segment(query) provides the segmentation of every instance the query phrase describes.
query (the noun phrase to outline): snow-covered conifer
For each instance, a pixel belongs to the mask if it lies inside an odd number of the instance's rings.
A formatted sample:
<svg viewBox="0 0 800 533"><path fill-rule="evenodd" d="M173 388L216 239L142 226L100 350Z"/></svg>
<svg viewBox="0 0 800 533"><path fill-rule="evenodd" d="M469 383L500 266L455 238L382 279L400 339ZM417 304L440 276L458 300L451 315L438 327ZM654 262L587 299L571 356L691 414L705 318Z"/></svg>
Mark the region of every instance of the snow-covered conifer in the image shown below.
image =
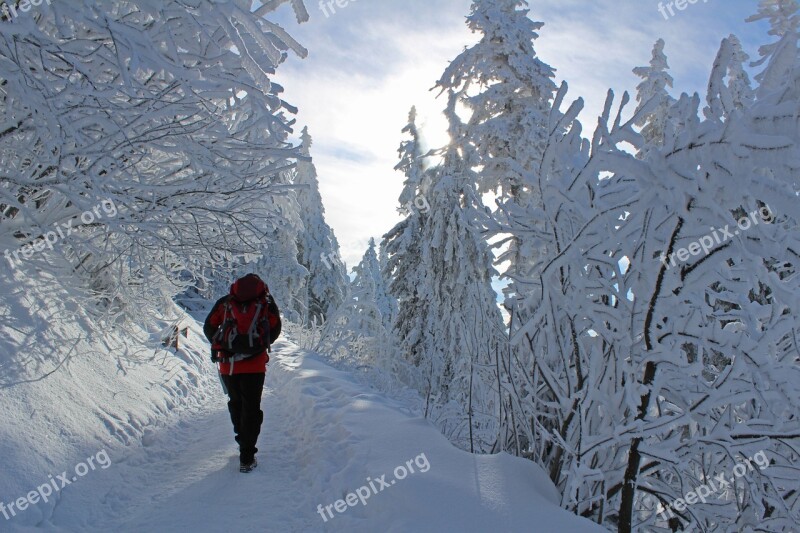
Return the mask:
<svg viewBox="0 0 800 533"><path fill-rule="evenodd" d="M493 223L505 212L522 208L528 211L530 224L542 229L541 169L542 159L553 123L551 113L552 103L557 89L554 69L537 57L534 44L543 23L530 19L526 2L519 0L475 0L466 21L471 30L481 35L480 41L463 52L448 66L436 86L443 91L454 92L468 116L453 139L459 146L468 165L477 170L478 192L494 191L500 208L493 220L482 220L487 240L500 236L497 264L502 266L510 283L505 290L510 302L518 299L520 292L514 280L529 277L541 264L541 258L547 253L542 239L524 240L520 235L503 233L505 224Z"/></svg>
<svg viewBox="0 0 800 533"><path fill-rule="evenodd" d="M553 80L555 76L554 69L539 59L534 48L534 42L544 24L531 19L524 0L474 0L467 22L470 29L481 35L480 41L463 52L451 62L438 82L436 87L444 91L458 92L460 104L465 104L470 116L463 129L464 138L457 141L476 152L476 159L468 162L481 166L479 192L500 190L503 195L520 196L535 185L531 177L539 165L548 135L550 109L557 87Z"/></svg>
<svg viewBox="0 0 800 533"><path fill-rule="evenodd" d="M397 312L392 326L396 337L401 344L401 351L410 362L417 363L422 355L421 343L426 303L424 296L419 292L419 278L424 272L420 237L427 220L428 209L425 213L420 209L408 209L414 206L414 200L420 198L426 201L430 191L430 172L425 170L421 149L418 129L416 125L416 110L412 108L409 114L409 123L403 128L403 132L409 135L410 139L402 142L398 150L400 160L395 169L403 172L406 178L400 197L400 211L406 215L404 219L384 235L381 245L381 254L384 259L382 266L384 278L388 280L388 289L393 299L398 302Z"/></svg>
<svg viewBox="0 0 800 533"><path fill-rule="evenodd" d="M393 369L398 347L391 337L391 314L393 310L393 302L389 295L381 273L374 239L370 239L369 246L361 261L353 270L355 276L349 287L347 297L324 325L319 349L337 360L343 360L357 366L376 368L388 374Z"/></svg>
<svg viewBox="0 0 800 533"><path fill-rule="evenodd" d="M493 257L476 224L478 200L475 188L476 176L462 159L455 144L444 151L444 161L440 166L428 171L430 186L423 189L430 209L425 213L415 213L396 227L388 241L389 273L393 281L391 287L398 302L399 312L395 324L395 334L399 340L401 351L419 370L420 383L415 384L426 396L426 412L454 442L465 448L489 451L496 441L497 396L492 384L493 361L506 336L491 281L495 272L492 266ZM447 115L452 122L456 99L451 92ZM413 255L408 253L410 248L399 245L409 241L414 243ZM451 132L460 127L451 122ZM407 306L414 308L412 314L406 311Z"/></svg>
<svg viewBox="0 0 800 533"><path fill-rule="evenodd" d="M310 158L311 138L306 127L302 133L302 153L305 159L298 162L294 184L297 186L297 198L304 229L299 235L298 246L300 262L309 272L307 284L308 294L308 322L321 323L327 318L328 314L337 308L344 300L347 283L345 267L340 257L339 244L332 230L325 220L325 211L320 193L316 169Z"/></svg>
<svg viewBox="0 0 800 533"><path fill-rule="evenodd" d="M761 20L768 20L770 25L769 35L781 38L787 34L796 33L800 27L800 4L795 0L760 0L756 14L747 18L747 22L755 22ZM776 47L776 43L762 46L759 50L762 58L757 64L766 60Z"/></svg>
<svg viewBox="0 0 800 533"><path fill-rule="evenodd" d="M636 125L642 127L642 134L649 145L660 146L663 142L669 116L670 108L675 101L669 94L668 89L673 86L673 78L668 72L669 67L667 58L664 52L665 43L663 39L659 39L654 46L649 66L633 68L633 73L642 79L637 88L637 96L638 106L635 112L640 113L646 106L646 112L640 115Z"/></svg>

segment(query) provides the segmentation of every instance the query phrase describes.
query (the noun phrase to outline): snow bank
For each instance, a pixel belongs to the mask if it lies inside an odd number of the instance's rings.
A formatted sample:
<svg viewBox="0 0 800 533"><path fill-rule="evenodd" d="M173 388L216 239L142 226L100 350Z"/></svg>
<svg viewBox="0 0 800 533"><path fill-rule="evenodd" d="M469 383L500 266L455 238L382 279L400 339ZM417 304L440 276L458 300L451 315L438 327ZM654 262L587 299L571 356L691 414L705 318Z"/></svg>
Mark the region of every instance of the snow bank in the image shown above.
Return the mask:
<svg viewBox="0 0 800 533"><path fill-rule="evenodd" d="M153 339L160 338L161 331L150 332L138 329L101 335L97 324L90 320L82 309L45 276L35 282L18 271L0 278L0 290L6 295L0 303L0 405L3 423L0 427L0 495L0 531L48 522L66 496L111 470L96 458L102 452L113 461L125 446L136 446L157 427L164 424L174 410L203 403L211 374L205 355L207 348L201 331L192 319L185 320L189 331L178 352L144 347ZM52 481L53 495L32 505L22 502L23 510L15 503L30 492ZM64 490L58 477L64 470L68 473ZM85 460L90 457L95 458L94 469Z"/></svg>

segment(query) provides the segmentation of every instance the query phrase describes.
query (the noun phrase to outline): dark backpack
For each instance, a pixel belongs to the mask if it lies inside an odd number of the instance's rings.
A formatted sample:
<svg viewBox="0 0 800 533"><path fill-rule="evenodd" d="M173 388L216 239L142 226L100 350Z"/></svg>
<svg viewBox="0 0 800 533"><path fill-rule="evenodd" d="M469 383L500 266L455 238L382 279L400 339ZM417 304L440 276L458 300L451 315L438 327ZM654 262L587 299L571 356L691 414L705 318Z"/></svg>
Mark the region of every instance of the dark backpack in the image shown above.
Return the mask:
<svg viewBox="0 0 800 533"><path fill-rule="evenodd" d="M270 321L272 299L267 286L261 279L254 275L249 275L236 281L231 288L231 293L223 302L224 318L212 341L215 348L239 360L248 358L269 351L271 342ZM224 354L220 354L220 358L226 358Z"/></svg>

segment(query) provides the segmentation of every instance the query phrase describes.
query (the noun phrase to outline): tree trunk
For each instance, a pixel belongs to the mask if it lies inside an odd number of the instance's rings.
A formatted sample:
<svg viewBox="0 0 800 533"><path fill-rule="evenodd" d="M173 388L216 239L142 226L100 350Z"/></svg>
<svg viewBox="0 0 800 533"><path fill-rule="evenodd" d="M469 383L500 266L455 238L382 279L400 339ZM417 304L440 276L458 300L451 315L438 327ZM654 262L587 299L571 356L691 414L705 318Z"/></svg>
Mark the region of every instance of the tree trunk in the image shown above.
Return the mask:
<svg viewBox="0 0 800 533"><path fill-rule="evenodd" d="M632 440L629 452L628 462L623 479L619 516L618 533L632 533L633 512L641 458L639 448L642 438L637 437ZM643 329L644 335L645 352L651 351L653 347L650 332L656 304L662 289L663 282L667 267L662 264L656 283L653 295L649 303ZM646 364L643 381L644 388L649 388L653 382L656 374L657 364L651 361ZM642 397L637 416L637 420L644 420L647 415L652 391L648 390ZM666 254L668 258L672 253L679 233L684 222L683 218L679 218L670 240Z"/></svg>

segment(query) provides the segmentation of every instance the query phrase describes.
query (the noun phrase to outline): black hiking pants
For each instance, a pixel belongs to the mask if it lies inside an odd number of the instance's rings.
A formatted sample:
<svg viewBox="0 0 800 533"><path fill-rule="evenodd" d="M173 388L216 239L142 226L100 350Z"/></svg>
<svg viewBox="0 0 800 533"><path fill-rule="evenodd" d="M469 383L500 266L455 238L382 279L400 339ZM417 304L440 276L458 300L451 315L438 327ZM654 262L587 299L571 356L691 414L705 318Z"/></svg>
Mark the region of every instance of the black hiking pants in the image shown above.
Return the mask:
<svg viewBox="0 0 800 533"><path fill-rule="evenodd" d="M252 462L258 450L256 446L263 420L263 412L260 407L265 377L265 373L251 374L221 375L226 387L229 398L228 407L233 425L236 441L239 445L240 451L240 462L247 463Z"/></svg>

